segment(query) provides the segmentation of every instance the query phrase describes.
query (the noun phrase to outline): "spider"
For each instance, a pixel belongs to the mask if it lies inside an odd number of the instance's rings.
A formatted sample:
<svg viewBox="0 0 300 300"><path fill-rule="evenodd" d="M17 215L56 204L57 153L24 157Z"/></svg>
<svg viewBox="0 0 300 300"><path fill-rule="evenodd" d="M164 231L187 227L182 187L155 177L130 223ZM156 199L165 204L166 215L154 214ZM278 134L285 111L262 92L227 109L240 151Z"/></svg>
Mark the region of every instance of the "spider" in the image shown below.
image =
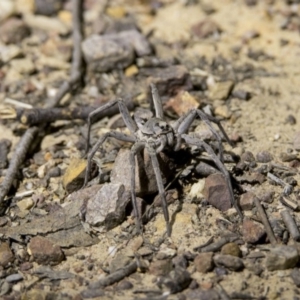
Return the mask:
<svg viewBox="0 0 300 300"><path fill-rule="evenodd" d="M165 219L167 235L171 236L171 226L169 220L169 215L162 177L157 156L160 152L167 148L177 151L180 149L183 141L187 144L196 146L206 151L224 176L229 189L232 204L242 219L243 216L234 199L234 195L229 174L223 163L223 150L221 136L211 124L215 123L227 141L231 144L229 139L219 120L206 114L198 109L193 109L172 123L168 123L165 119L161 100L155 85L150 84L155 112L155 117L150 117L146 114L141 116L135 113L132 118L125 104L121 98L107 103L92 112L88 117L87 150L86 148L87 158L87 165L83 187L87 185L89 175L91 168L91 161L96 152L101 146L107 138L114 138L118 140L133 143L130 153L131 175L131 195L132 203L135 215L137 231L140 233L142 228L141 221L141 217L137 205L135 190L135 174L136 170L135 155L140 151L144 150L148 151L153 167ZM117 104L125 124L131 134L127 134L116 131L109 132L101 136L90 152L88 152L90 139L90 132L93 118L100 112L110 108ZM187 134L189 128L197 116L207 125L217 139L219 147L219 158L209 144L191 134Z"/></svg>

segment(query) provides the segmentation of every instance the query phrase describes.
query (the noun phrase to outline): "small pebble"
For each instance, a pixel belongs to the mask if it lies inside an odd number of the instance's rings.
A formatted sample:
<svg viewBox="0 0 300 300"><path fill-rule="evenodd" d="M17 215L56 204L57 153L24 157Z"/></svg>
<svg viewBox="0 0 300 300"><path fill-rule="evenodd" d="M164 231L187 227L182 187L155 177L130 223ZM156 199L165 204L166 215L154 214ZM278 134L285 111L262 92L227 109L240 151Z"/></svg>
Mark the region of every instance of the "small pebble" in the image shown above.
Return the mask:
<svg viewBox="0 0 300 300"><path fill-rule="evenodd" d="M273 160L273 158L271 154L269 153L271 152L265 151L260 151L262 152L258 152L256 156L257 161L261 163L267 163Z"/></svg>
<svg viewBox="0 0 300 300"><path fill-rule="evenodd" d="M234 256L239 257L243 256L242 255L242 253L239 247L236 243L228 243L223 246L221 250L221 254Z"/></svg>
<svg viewBox="0 0 300 300"><path fill-rule="evenodd" d="M250 99L251 97L251 93L243 90L236 90L232 92L232 96L239 99L243 100L247 100L246 101Z"/></svg>
<svg viewBox="0 0 300 300"><path fill-rule="evenodd" d="M217 267L224 267L230 270L235 271L239 271L243 269L244 267L244 265L242 259L238 257L230 255L226 255L218 254L214 256L213 260Z"/></svg>
<svg viewBox="0 0 300 300"><path fill-rule="evenodd" d="M129 281L127 280L122 280L122 281L118 283L117 288L117 290L128 290L133 288L133 284Z"/></svg>
<svg viewBox="0 0 300 300"><path fill-rule="evenodd" d="M219 82L214 85L210 92L210 98L214 100L226 100L230 94L232 89L233 89L234 83L231 81L226 81L222 82Z"/></svg>
<svg viewBox="0 0 300 300"><path fill-rule="evenodd" d="M194 262L195 267L197 271L202 273L206 273L212 270L214 265L213 262L213 252L208 252L204 253L200 253L195 257Z"/></svg>
<svg viewBox="0 0 300 300"><path fill-rule="evenodd" d="M242 194L239 201L240 206L242 210L251 210L253 208L255 195L251 192L247 192L247 193Z"/></svg>
<svg viewBox="0 0 300 300"><path fill-rule="evenodd" d="M243 220L242 229L242 234L245 242L249 243L254 244L258 242L264 237L266 233L264 228L263 225L257 222L253 221L249 219L245 219Z"/></svg>
<svg viewBox="0 0 300 300"><path fill-rule="evenodd" d="M21 274L17 273L16 274L12 274L6 277L6 281L9 283L12 283L17 282L23 280L23 276Z"/></svg>

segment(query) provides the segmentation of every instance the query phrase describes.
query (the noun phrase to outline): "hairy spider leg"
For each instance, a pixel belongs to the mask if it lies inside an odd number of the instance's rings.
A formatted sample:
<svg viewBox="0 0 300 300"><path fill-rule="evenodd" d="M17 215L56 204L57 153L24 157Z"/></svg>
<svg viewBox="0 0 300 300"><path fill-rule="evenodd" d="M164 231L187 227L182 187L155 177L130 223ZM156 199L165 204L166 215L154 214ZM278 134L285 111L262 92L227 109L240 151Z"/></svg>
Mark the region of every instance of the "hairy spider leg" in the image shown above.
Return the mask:
<svg viewBox="0 0 300 300"><path fill-rule="evenodd" d="M87 159L87 165L85 174L85 178L83 186L83 188L87 185L89 174L90 174L91 164L92 159L97 151L105 141L106 139L111 137L121 141L130 142L134 143L136 140L137 139L133 136L128 135L120 132L114 131L110 132L109 132L101 136L97 142L89 153Z"/></svg>
<svg viewBox="0 0 300 300"><path fill-rule="evenodd" d="M197 116L198 115L201 120L207 125L217 140L219 145L219 154L221 162L225 161L224 160L223 153L222 139L220 135L212 125L211 122L216 124L222 133L229 144L232 145L232 144L226 133L219 120L210 116L209 116L200 110L198 109L192 109L186 114L178 119L173 125L174 130L178 133L177 145L175 146L175 150L178 150L180 147L180 135L186 133L193 122Z"/></svg>
<svg viewBox="0 0 300 300"><path fill-rule="evenodd" d="M158 189L161 201L161 203L163 210L165 222L166 222L167 234L170 238L171 234L171 228L169 220L169 214L168 207L165 195L165 191L161 174L159 166L159 162L157 157L157 153L152 145L148 144L146 146L146 150L147 150L150 156L152 164L156 179Z"/></svg>
<svg viewBox="0 0 300 300"><path fill-rule="evenodd" d="M205 150L211 157L219 169L223 174L225 178L230 194L231 203L235 208L241 218L242 219L243 219L243 215L234 198L233 190L230 178L230 176L227 170L221 161L210 146L205 142L197 138L191 137L192 136L186 134L182 134L181 136L187 144L194 145L200 148L204 148Z"/></svg>
<svg viewBox="0 0 300 300"><path fill-rule="evenodd" d="M154 102L155 113L156 117L162 119L160 120L164 120L164 116L162 102L157 89L155 85L152 82L150 85L152 94L153 104Z"/></svg>
<svg viewBox="0 0 300 300"><path fill-rule="evenodd" d="M131 199L135 215L137 232L141 234L141 228L142 228L141 223L142 217L141 219L137 205L136 195L135 191L136 187L135 180L136 168L135 157L137 153L137 152L142 151L145 147L145 142L136 142L132 147L130 153L131 176Z"/></svg>
<svg viewBox="0 0 300 300"><path fill-rule="evenodd" d="M129 111L127 107L122 99L116 99L118 100L111 101L98 108L90 113L88 117L88 126L87 135L86 154L87 154L89 150L90 142L90 136L91 126L94 120L97 116L99 113L112 107L117 104L118 104L120 113L127 127L133 135L137 130L138 128L135 122L130 115Z"/></svg>

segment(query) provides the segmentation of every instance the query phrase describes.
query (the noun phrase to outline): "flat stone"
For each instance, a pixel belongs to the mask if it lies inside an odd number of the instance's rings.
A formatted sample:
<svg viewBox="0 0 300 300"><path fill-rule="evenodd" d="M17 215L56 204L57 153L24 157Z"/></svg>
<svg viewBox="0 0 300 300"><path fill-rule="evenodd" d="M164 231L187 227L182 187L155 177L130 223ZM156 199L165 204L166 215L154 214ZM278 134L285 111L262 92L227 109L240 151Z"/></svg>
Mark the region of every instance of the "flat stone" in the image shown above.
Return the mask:
<svg viewBox="0 0 300 300"><path fill-rule="evenodd" d="M129 30L127 31L123 31L119 33L100 36L101 35L93 35L89 37L82 42L82 49L85 60L93 71L100 72L106 72L113 69L122 69L127 67L133 63L135 55L135 53L139 56L149 55L151 51L150 45L144 36L136 30Z"/></svg>
<svg viewBox="0 0 300 300"><path fill-rule="evenodd" d="M217 34L221 32L221 30L218 24L214 21L208 18L207 18L192 26L191 30L193 34L197 37L201 39L206 38L215 34Z"/></svg>
<svg viewBox="0 0 300 300"><path fill-rule="evenodd" d="M242 233L244 241L248 243L254 244L258 242L264 237L266 233L264 228L263 225L257 222L253 221L249 219L245 219L243 220L242 229Z"/></svg>
<svg viewBox="0 0 300 300"><path fill-rule="evenodd" d="M197 255L194 260L194 264L197 271L202 273L206 273L212 270L214 265L213 261L213 257L214 253L212 252L205 252L207 253L203 253L197 254Z"/></svg>
<svg viewBox="0 0 300 300"><path fill-rule="evenodd" d="M51 265L55 265L59 263L64 259L64 255L60 247L54 244L46 238L39 236L35 236L37 237L33 237L28 245L28 252L33 258L37 263L45 265L49 264Z"/></svg>
<svg viewBox="0 0 300 300"><path fill-rule="evenodd" d="M117 290L128 290L133 288L133 284L129 281L127 280L122 280L122 281L118 283L117 288Z"/></svg>
<svg viewBox="0 0 300 300"><path fill-rule="evenodd" d="M225 211L231 208L231 199L229 190L226 182L222 174L218 173L211 175L207 177L205 181L205 185L203 193L208 202L213 206L222 211Z"/></svg>
<svg viewBox="0 0 300 300"><path fill-rule="evenodd" d="M157 192L157 187L156 180L150 157L146 151L144 151L143 154L138 154L136 157L136 164L135 187L135 191L137 196L143 196L148 194L152 194ZM126 149L121 149L116 157L115 162L113 168L111 172L111 182L114 183L123 184L126 190L131 191L131 177L130 154L130 150ZM170 170L167 166L168 157L161 152L158 157L160 165L161 174L162 174L163 181L165 184L167 179L166 176L169 175L170 177Z"/></svg>
<svg viewBox="0 0 300 300"><path fill-rule="evenodd" d="M24 38L30 35L30 29L25 23L25 22L20 19L16 18L11 18L7 20L2 24L1 23L1 28L0 39L6 44L17 44L21 42Z"/></svg>
<svg viewBox="0 0 300 300"><path fill-rule="evenodd" d="M4 242L0 244L0 266L5 267L14 260L14 256L13 253L10 248L8 243L7 243Z"/></svg>
<svg viewBox="0 0 300 300"><path fill-rule="evenodd" d="M103 185L97 193L89 199L88 203L87 203L85 219L88 224L95 226L101 226L104 231L110 230L119 224L124 220L125 216L125 210L126 206L130 200L129 193L125 192L125 188L123 184L119 183L108 183Z"/></svg>
<svg viewBox="0 0 300 300"><path fill-rule="evenodd" d="M300 286L300 270L298 268L294 268L290 275L295 285L299 288Z"/></svg>
<svg viewBox="0 0 300 300"><path fill-rule="evenodd" d="M211 88L210 93L209 95L211 99L216 100L226 100L229 96L231 91L232 91L234 84L232 81L225 81L223 82L218 82Z"/></svg>
<svg viewBox="0 0 300 300"><path fill-rule="evenodd" d="M227 105L220 105L216 107L214 111L215 115L222 117L227 119L231 117L232 113Z"/></svg>
<svg viewBox="0 0 300 300"><path fill-rule="evenodd" d="M265 264L267 269L270 271L281 270L283 270L295 267L299 259L299 257L298 252L296 248L291 246L281 245L283 246L278 246L274 248L271 248L269 253L267 253L266 258Z"/></svg>
<svg viewBox="0 0 300 300"><path fill-rule="evenodd" d="M243 210L251 210L253 208L254 204L254 198L256 197L254 193L250 192L245 192L247 193L242 194L239 201L240 208Z"/></svg>
<svg viewBox="0 0 300 300"><path fill-rule="evenodd" d="M228 243L223 246L221 250L221 254L225 255L229 255L239 257L243 256L242 255L242 251L241 251L239 246L235 243Z"/></svg>
<svg viewBox="0 0 300 300"><path fill-rule="evenodd" d="M35 67L33 63L30 59L25 58L21 58L19 59L13 59L10 63L13 69L14 69L18 72L22 74L31 74L35 71Z"/></svg>
<svg viewBox="0 0 300 300"><path fill-rule="evenodd" d="M238 257L230 255L216 254L213 259L215 264L219 267L224 267L232 271L239 271L243 269L244 267L244 265L242 259Z"/></svg>

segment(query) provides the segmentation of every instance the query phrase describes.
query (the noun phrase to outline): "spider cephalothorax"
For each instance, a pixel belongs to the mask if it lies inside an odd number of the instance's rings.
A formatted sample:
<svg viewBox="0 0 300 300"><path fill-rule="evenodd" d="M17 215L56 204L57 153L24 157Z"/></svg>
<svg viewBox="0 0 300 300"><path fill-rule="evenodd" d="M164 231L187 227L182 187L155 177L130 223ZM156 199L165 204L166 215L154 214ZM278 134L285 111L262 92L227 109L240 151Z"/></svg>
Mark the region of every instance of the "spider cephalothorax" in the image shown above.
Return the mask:
<svg viewBox="0 0 300 300"><path fill-rule="evenodd" d="M231 202L241 217L243 216L235 201L231 184L230 176L223 163L223 151L220 134L216 130L211 123L215 123L227 141L231 143L219 121L212 117L207 115L198 109L191 110L187 113L171 124L164 120L162 104L156 88L152 83L151 88L155 111L155 117L149 110L141 110L135 113L133 119L131 116L124 102L120 99L108 103L92 112L89 116L88 121L88 131L87 152L88 152L90 133L91 121L96 114L117 104L126 126L130 130L130 135L115 131L108 132L101 137L88 154L88 160L85 178L84 187L87 183L91 165L91 161L96 152L105 140L110 137L115 138L119 140L133 143L130 156L131 172L131 195L138 231L141 231L141 217L137 208L137 204L135 192L135 155L140 151L144 149L148 151L153 167L161 200L168 236L172 233L169 221L169 215L162 178L159 167L157 155L166 148L172 149L176 151L180 149L182 142L193 145L205 150L211 157L225 178L231 195ZM219 158L208 143L192 135L187 134L189 128L194 120L198 116L208 126L218 141L219 147Z"/></svg>

